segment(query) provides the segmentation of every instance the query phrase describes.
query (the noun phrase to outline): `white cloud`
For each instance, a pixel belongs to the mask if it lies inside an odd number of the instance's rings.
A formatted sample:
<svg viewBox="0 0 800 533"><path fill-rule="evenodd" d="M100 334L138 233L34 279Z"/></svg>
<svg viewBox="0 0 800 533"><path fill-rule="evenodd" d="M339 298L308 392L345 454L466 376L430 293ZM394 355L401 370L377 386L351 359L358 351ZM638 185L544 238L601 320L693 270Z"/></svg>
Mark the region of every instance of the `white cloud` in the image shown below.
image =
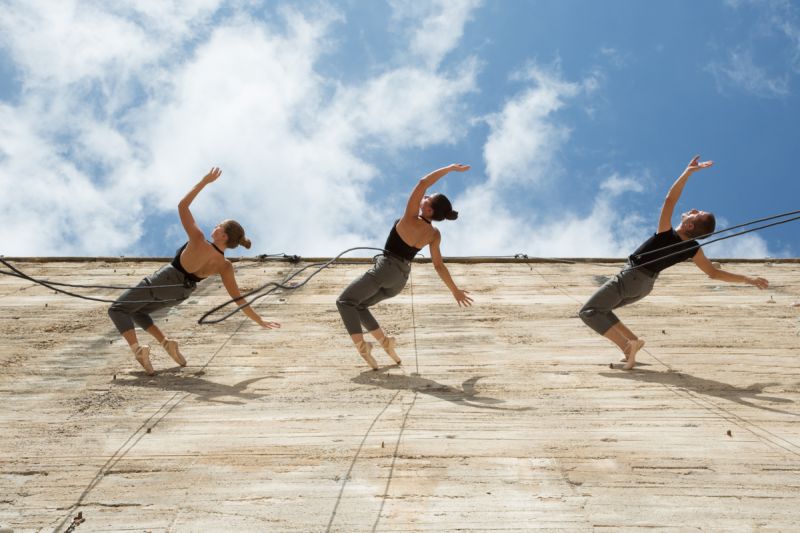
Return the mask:
<svg viewBox="0 0 800 533"><path fill-rule="evenodd" d="M482 0L433 0L426 2L421 2L417 0L389 0L395 18L405 23L404 31L411 29L410 51L424 60L429 69L435 69L449 52L453 50L461 39L463 35L465 25L471 20L473 12L482 4Z"/></svg>
<svg viewBox="0 0 800 533"><path fill-rule="evenodd" d="M754 226L741 228L728 232L724 231L725 227L730 227L731 223L723 217L717 217L716 231L719 233L701 242L707 243L702 247L708 257L721 258L755 258L778 257L789 257L788 251L778 252L769 249L767 241L758 233L754 233L728 238L736 233L753 229ZM717 242L710 242L717 239L724 239Z"/></svg>
<svg viewBox="0 0 800 533"><path fill-rule="evenodd" d="M643 192L642 182L649 180L649 173L645 171L640 175L622 175L612 172L601 184L590 210L584 213L554 208L543 203L537 207L534 192L548 175L561 177L565 174L556 156L569 140L569 128L557 119L556 112L575 101L578 96L599 89L598 73L580 82L567 82L554 70L547 70L532 64L515 78L530 85L504 104L504 108L487 119L491 130L484 147L487 175L486 181L469 189L454 199L455 207L462 215L457 222L444 226L443 251L452 255L511 255L522 253L532 256L559 257L598 256L624 256L630 253L649 232L649 225L636 213L620 207L629 205L624 195ZM520 197L532 196L524 213L516 211Z"/></svg>
<svg viewBox="0 0 800 533"><path fill-rule="evenodd" d="M800 14L795 3L788 0L726 0L726 5L733 9L751 9L743 14L751 30L745 36L745 43L736 47L723 62L712 62L706 70L713 73L720 91L729 84L761 97L770 98L784 97L790 93L790 84L793 74L800 73ZM769 46L767 54L773 70L783 70L781 74L770 75L765 67L754 59L757 50L765 45ZM783 48L775 44L785 39L790 46Z"/></svg>
<svg viewBox="0 0 800 533"><path fill-rule="evenodd" d="M531 257L623 257L629 255L651 230L648 223L638 213L621 210L613 201L620 192L602 186L589 212L579 213L567 211L537 213L534 207L531 212L512 213L507 206L510 197L488 183L471 189L455 200L455 206L462 215L456 222L447 224L443 231L443 252L449 255L511 255L523 253Z"/></svg>
<svg viewBox="0 0 800 533"><path fill-rule="evenodd" d="M475 61L468 61L451 76L437 72L411 67L398 68L370 80L363 86L343 91L338 99L335 117L339 120L348 117L363 136L376 136L394 149L456 142L468 131L464 124L465 111L460 104L462 96L475 90L475 80L478 69Z"/></svg>
<svg viewBox="0 0 800 533"><path fill-rule="evenodd" d="M484 156L490 181L495 185L534 184L553 173L555 157L559 148L569 139L570 129L552 120L552 115L564 106L565 102L584 91L589 92L597 88L596 78L592 77L580 83L571 83L563 81L557 72L552 72L532 64L523 72L516 74L515 79L531 81L531 86L509 101L501 111L486 118L492 130L484 147Z"/></svg>
<svg viewBox="0 0 800 533"><path fill-rule="evenodd" d="M732 238L728 240L712 243L703 247L704 252L707 257L716 258L758 258L775 257L776 255L770 252L766 241L760 236L751 234Z"/></svg>
<svg viewBox="0 0 800 533"><path fill-rule="evenodd" d="M757 96L768 98L781 97L789 95L789 81L787 76L771 77L764 68L754 62L751 51L739 49L731 52L725 63L712 63L705 68L713 74L720 90L729 85L737 87Z"/></svg>
<svg viewBox="0 0 800 533"><path fill-rule="evenodd" d="M233 7L231 14L211 20L217 1L191 4L149 4L63 3L55 12L46 4L12 3L2 23L4 47L24 75L20 103L1 105L0 223L5 255L135 254L149 216L173 215L178 201L212 164L223 167L223 176L199 196L192 208L197 218L206 225L228 216L242 221L254 243L254 251L306 251L324 255L384 236L385 215L367 205L367 191L379 172L364 155L365 147L396 150L453 142L464 135L462 97L474 89L477 63L471 58L450 73L413 65L413 59L354 84L325 79L316 67L329 51L329 31L343 19L336 11L319 5L311 15L284 8L280 21L267 23ZM165 236L174 237L175 225L162 229ZM49 58L44 51L57 49Z"/></svg>
<svg viewBox="0 0 800 533"><path fill-rule="evenodd" d="M632 177L624 177L617 174L614 174L601 184L601 190L607 192L613 197L618 196L626 192L643 192L644 188L640 180Z"/></svg>
<svg viewBox="0 0 800 533"><path fill-rule="evenodd" d="M0 221L2 225L3 253L7 255L68 255L77 249L92 249L94 255L101 255L124 247L127 239L139 237L137 199L126 202L126 198L98 189L71 163L53 152L47 142L38 135L25 114L7 105L0 105L0 144L3 148L4 156L0 161Z"/></svg>
<svg viewBox="0 0 800 533"><path fill-rule="evenodd" d="M476 90L479 62L471 57L445 69L439 65L456 44L478 2L392 4L404 21L417 20L420 30L453 23L440 43L426 47L417 33L408 43L408 59L353 83L325 78L318 67L331 50L330 35L343 19L335 10L318 6L312 15L288 8L267 23L234 3L218 15L219 1L148 3L77 3L9 2L0 23L0 44L21 73L22 85L17 102L0 103L0 234L6 255L108 255L137 253L151 217L174 216L175 224L158 230L170 242L181 234L174 211L178 201L212 164L223 167L223 177L200 195L192 209L204 226L227 217L240 219L255 244L253 252L278 251L324 254L384 238L389 216L368 203L368 190L376 183L380 169L370 154L416 150L458 142L474 122L464 98ZM638 176L610 171L586 214L546 207L523 213L514 211L520 197L565 173L557 157L570 138L570 128L558 119L558 111L601 86L600 72L576 82L565 81L557 70L532 65L515 75L525 87L486 120L490 130L484 149L487 179L454 199L463 216L455 224L443 223L445 254L523 254L547 256L625 256L648 234L650 222L624 209L624 195L641 192L647 171Z"/></svg>

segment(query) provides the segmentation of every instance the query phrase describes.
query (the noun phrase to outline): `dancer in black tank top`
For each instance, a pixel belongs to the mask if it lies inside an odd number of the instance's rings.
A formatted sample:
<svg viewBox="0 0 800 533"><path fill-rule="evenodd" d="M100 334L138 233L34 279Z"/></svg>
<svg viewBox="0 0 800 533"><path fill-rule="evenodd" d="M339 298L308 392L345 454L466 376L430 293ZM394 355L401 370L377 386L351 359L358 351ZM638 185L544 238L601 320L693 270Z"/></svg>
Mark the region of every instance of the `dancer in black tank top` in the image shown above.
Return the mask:
<svg viewBox="0 0 800 533"><path fill-rule="evenodd" d="M672 186L662 207L657 232L641 245L629 258L628 265L619 273L600 288L586 303L580 311L579 316L590 327L616 344L623 353L624 369L629 370L634 367L637 352L644 346L645 341L639 338L619 320L611 310L643 299L652 289L656 279L661 271L691 257L697 267L713 279L728 282L747 283L763 289L769 285L766 279L735 274L721 270L708 260L695 239L713 232L715 225L714 214L693 209L681 215L681 222L677 228L672 228L672 216L677 202L689 177L696 171L712 166L712 161L700 162L697 155Z"/></svg>
<svg viewBox="0 0 800 533"><path fill-rule="evenodd" d="M166 338L162 331L155 325L150 315L154 311L172 306L189 297L198 282L212 275L220 275L224 285L230 296L239 302L244 303L236 281L232 263L224 257L224 249L242 246L249 249L252 243L245 236L243 228L235 220L224 220L213 229L210 242L196 223L189 209L190 205L199 192L207 185L215 181L222 174L218 168L214 168L180 201L178 208L180 220L190 240L178 249L172 262L141 281L138 286L148 289L129 289L109 308L108 313L118 330L128 343L136 359L150 376L155 373L150 360L150 345L139 345L134 324L150 333L176 363L182 366L187 365L176 340ZM249 306L242 309L246 315L258 324L268 329L280 327L278 323L264 320Z"/></svg>
<svg viewBox="0 0 800 533"><path fill-rule="evenodd" d="M470 168L465 165L452 165L435 171L421 179L409 197L404 215L393 224L384 247L386 253L376 259L375 266L348 286L337 299L337 306L347 330L358 352L371 368L378 369L377 363L372 355L372 343L364 341L362 324L398 365L402 362L395 350L396 339L385 334L369 310L370 306L400 293L406 284L414 256L425 246L429 246L433 265L437 273L451 291L459 306L470 306L472 301L467 292L458 288L442 260L440 249L441 235L430 221L455 220L459 214L452 208L449 200L443 194L425 195L427 189L451 171L462 172Z"/></svg>

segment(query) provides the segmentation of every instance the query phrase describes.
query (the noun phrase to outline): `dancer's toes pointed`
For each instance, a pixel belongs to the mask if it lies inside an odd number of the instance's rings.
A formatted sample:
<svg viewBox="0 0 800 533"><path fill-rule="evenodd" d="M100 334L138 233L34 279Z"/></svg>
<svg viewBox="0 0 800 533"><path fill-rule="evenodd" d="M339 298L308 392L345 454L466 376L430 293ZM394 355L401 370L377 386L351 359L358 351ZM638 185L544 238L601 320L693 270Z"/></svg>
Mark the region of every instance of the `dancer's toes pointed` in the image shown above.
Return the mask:
<svg viewBox="0 0 800 533"><path fill-rule="evenodd" d="M181 353L179 349L177 341L170 339L166 339L162 342L162 346L172 359L182 367L186 366L187 362Z"/></svg>
<svg viewBox="0 0 800 533"><path fill-rule="evenodd" d="M144 369L146 374L150 376L155 375L155 372L151 363L150 358L150 345L140 345L136 350L134 354L136 359Z"/></svg>
<svg viewBox="0 0 800 533"><path fill-rule="evenodd" d="M395 349L396 345L396 338L389 336L384 336L380 343L384 350L397 365L400 365L402 362Z"/></svg>
<svg viewBox="0 0 800 533"><path fill-rule="evenodd" d="M371 354L372 348L372 343L365 341L361 341L355 344L359 354L365 361L373 370L378 370L378 365L374 358Z"/></svg>

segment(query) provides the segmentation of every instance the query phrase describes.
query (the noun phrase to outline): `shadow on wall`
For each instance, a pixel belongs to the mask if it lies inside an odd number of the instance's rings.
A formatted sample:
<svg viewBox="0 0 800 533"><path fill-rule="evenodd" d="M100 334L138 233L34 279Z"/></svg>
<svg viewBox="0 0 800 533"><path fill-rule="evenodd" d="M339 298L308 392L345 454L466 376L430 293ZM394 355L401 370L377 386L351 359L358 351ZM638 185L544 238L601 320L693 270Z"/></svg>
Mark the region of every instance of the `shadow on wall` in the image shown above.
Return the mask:
<svg viewBox="0 0 800 533"><path fill-rule="evenodd" d="M388 370L397 367L389 366L375 371L371 370L363 372L351 380L354 383L375 386L390 390L408 390L422 394L426 394L450 402L475 408L509 411L528 411L531 407L514 408L497 406L503 402L502 400L478 395L475 386L478 380L486 376L479 376L473 377L463 382L460 389L439 383L416 374L407 375L403 374L389 374Z"/></svg>
<svg viewBox="0 0 800 533"><path fill-rule="evenodd" d="M233 405L243 405L245 401L225 401L216 399L228 397L244 400L258 400L265 395L246 392L247 387L253 383L266 379L284 379L280 376L266 376L245 380L233 385L220 384L183 373L166 370L153 377L138 372L134 379L118 379L114 383L118 385L157 389L167 391L185 392L196 395L200 400Z"/></svg>
<svg viewBox="0 0 800 533"><path fill-rule="evenodd" d="M777 383L758 383L745 387L737 387L723 382L697 377L681 372L660 372L645 370L634 370L636 371L607 372L599 374L604 377L633 380L670 386L706 396L710 396L719 398L757 409L796 416L800 416L800 413L795 413L752 403L752 400L766 401L772 403L793 404L793 401L785 398L766 396L760 396L765 388Z"/></svg>

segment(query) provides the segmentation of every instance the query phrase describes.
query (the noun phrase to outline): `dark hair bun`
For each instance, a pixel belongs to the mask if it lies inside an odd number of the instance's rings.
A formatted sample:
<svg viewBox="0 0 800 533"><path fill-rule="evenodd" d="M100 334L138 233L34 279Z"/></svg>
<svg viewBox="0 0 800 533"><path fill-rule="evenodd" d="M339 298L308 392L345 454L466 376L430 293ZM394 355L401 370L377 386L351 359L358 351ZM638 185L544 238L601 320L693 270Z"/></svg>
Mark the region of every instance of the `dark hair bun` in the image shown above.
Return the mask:
<svg viewBox="0 0 800 533"><path fill-rule="evenodd" d="M452 210L444 217L448 220L456 220L458 217L458 211Z"/></svg>
<svg viewBox="0 0 800 533"><path fill-rule="evenodd" d="M251 242L248 238L242 237L239 244L245 248L248 249L252 248L251 247Z"/></svg>

